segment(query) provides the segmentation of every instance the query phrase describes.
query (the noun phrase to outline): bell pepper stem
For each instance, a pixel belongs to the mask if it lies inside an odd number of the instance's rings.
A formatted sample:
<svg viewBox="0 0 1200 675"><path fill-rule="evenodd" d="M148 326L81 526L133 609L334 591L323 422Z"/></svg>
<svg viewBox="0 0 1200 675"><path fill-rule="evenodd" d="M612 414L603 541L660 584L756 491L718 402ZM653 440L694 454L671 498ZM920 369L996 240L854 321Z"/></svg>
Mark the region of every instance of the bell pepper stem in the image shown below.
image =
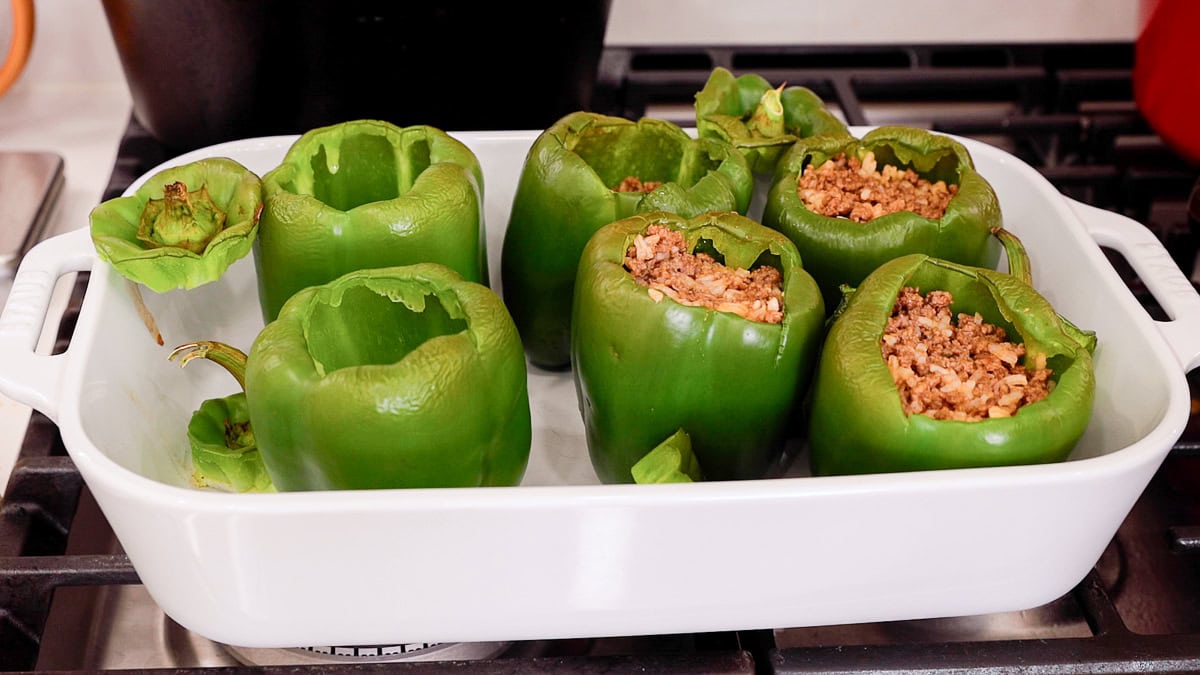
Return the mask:
<svg viewBox="0 0 1200 675"><path fill-rule="evenodd" d="M783 135L785 131L784 112L781 97L785 84L773 89L769 89L764 93L750 119L747 126L751 131L755 131L767 138L773 138Z"/></svg>
<svg viewBox="0 0 1200 675"><path fill-rule="evenodd" d="M244 392L245 388L245 373L247 361L247 355L234 347L219 342L209 341L199 341L178 346L171 353L167 359L174 361L178 356L180 367L184 367L194 359L201 358L215 362L222 367L234 377Z"/></svg>
<svg viewBox="0 0 1200 675"><path fill-rule="evenodd" d="M996 237L1004 247L1008 263L1009 273L1032 287L1032 269L1027 252L1019 238L1002 227L997 226L990 229L992 234Z"/></svg>

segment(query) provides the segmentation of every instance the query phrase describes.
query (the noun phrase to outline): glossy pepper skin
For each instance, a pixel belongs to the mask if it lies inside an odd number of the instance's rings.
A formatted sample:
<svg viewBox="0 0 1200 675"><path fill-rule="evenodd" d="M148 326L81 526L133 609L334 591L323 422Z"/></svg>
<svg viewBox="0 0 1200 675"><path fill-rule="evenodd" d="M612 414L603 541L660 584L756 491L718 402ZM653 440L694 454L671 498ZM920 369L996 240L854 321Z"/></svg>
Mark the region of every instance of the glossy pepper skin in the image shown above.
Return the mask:
<svg viewBox="0 0 1200 675"><path fill-rule="evenodd" d="M1000 205L992 188L975 169L967 149L950 137L908 127L879 127L859 139L853 137L821 136L798 140L780 161L764 207L763 224L783 232L794 242L824 294L828 308L836 307L842 283L855 286L876 268L894 258L916 252L972 266L995 267L999 248L991 245L990 229L1001 226ZM807 209L797 192L797 180L807 165L818 166L841 153L863 157L867 151L874 151L880 170L885 165L913 168L919 175L932 181L942 180L959 187L941 219L933 220L908 211L886 215L866 223L820 215Z"/></svg>
<svg viewBox="0 0 1200 675"><path fill-rule="evenodd" d="M243 385L254 438L274 485L279 490L298 490L513 485L521 480L528 460L531 432L524 357L516 330L500 299L486 287L465 280L445 266L429 263L410 266L361 270L297 293L259 334L248 355L226 344L198 341L177 347L169 357L183 365L201 357L220 364Z"/></svg>
<svg viewBox="0 0 1200 675"><path fill-rule="evenodd" d="M1016 276L944 261L916 253L893 260L876 270L855 290L828 332L814 384L809 437L813 473L817 475L890 472L1042 463L1063 460L1084 432L1090 417L1095 385L1091 354L1096 338L1059 317L1051 306L1032 286ZM984 320L1004 328L1010 340L1025 344L1027 365L1044 354L1056 385L1045 399L1022 407L1011 417L968 422L940 420L904 413L897 387L882 356L880 341L897 296L904 286L918 287L922 293L945 289L953 295L953 314L980 312Z"/></svg>
<svg viewBox="0 0 1200 675"><path fill-rule="evenodd" d="M450 267L469 280L486 285L488 280L482 210L484 181L478 160L466 145L430 126L398 127L382 121L358 120L308 131L290 147L280 166L263 176L265 203L256 255L260 298L265 320L273 320L286 300L305 287L322 284L354 270L432 262Z"/></svg>
<svg viewBox="0 0 1200 675"><path fill-rule="evenodd" d="M235 492L275 492L274 487L258 450L249 421L249 414L245 393L240 392L227 397L205 400L191 418L187 431L192 455L193 479L198 487L208 487Z"/></svg>
<svg viewBox="0 0 1200 675"><path fill-rule="evenodd" d="M782 155L799 139L822 134L849 135L847 127L825 107L824 102L808 88L795 86L774 90L765 78L751 73L735 77L729 70L718 66L711 73L704 87L695 97L696 125L700 136L721 139L731 144L744 155L755 173L771 173Z"/></svg>
<svg viewBox="0 0 1200 675"><path fill-rule="evenodd" d="M404 267L361 270L297 293L255 339L246 364L245 387L254 433L271 476L278 490L296 490L513 485L519 483L527 464L532 436L524 354L512 321L497 294L439 264L420 264Z"/></svg>
<svg viewBox="0 0 1200 675"><path fill-rule="evenodd" d="M689 220L660 212L629 217L604 227L591 238L580 262L574 305L572 339L573 373L591 459L597 475L605 482L631 482L631 466L679 429L685 430L706 480L761 478L777 464L815 361L825 315L821 296L812 278L805 272L794 246L782 235L737 214L707 213ZM783 320L781 324L756 323L734 314L679 304L665 297L657 303L624 267L624 256L636 236L655 223L683 232L690 251L715 249L726 266L751 269L763 263L778 267L783 277Z"/></svg>
<svg viewBox="0 0 1200 675"><path fill-rule="evenodd" d="M109 200L97 206L90 214L90 232L99 257L112 265L123 276L160 294L175 289L189 289L216 280L230 265L250 252L258 232L263 200L262 184L259 177L235 161L227 158L208 158L162 171L152 176L132 195Z"/></svg>
<svg viewBox="0 0 1200 675"><path fill-rule="evenodd" d="M637 213L663 210L689 217L708 211L736 211L746 213L753 189L753 177L743 157L729 145L713 139L693 139L672 123L653 119L629 120L579 111L562 118L538 137L527 155L513 203L502 251L502 280L504 297L520 332L531 363L549 370L569 366L571 304L578 260L590 236L603 225ZM618 193L612 189L628 176L665 183L649 193Z"/></svg>

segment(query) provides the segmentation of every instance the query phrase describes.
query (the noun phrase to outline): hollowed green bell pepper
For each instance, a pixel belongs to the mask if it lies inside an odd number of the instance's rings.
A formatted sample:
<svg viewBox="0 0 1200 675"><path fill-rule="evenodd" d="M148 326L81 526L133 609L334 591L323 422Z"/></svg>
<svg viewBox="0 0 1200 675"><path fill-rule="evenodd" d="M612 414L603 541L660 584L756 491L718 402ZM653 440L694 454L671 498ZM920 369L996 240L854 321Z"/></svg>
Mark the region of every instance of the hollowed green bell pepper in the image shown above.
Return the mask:
<svg viewBox="0 0 1200 675"><path fill-rule="evenodd" d="M825 315L818 287L804 269L794 246L782 235L738 214L707 213L688 220L669 213L658 212L630 217L605 226L590 239L580 262L573 309L572 350L575 383L591 459L597 475L605 482L631 482L631 466L679 428L690 436L693 451L708 480L761 478L779 462L816 357ZM635 237L655 223L683 232L690 253L699 248L727 266L749 269L769 264L782 272L783 323L754 322L732 313L679 304L666 297L657 302L624 267L624 258Z"/></svg>
<svg viewBox="0 0 1200 675"><path fill-rule="evenodd" d="M240 392L227 397L205 400L193 415L188 425L187 434L190 442L194 481L198 487L209 487L236 492L274 492L274 487L258 450L250 423L249 413L244 392Z"/></svg>
<svg viewBox="0 0 1200 675"><path fill-rule="evenodd" d="M358 120L312 130L300 137L289 149L280 166L263 176L265 203L256 255L260 297L265 320L273 320L286 300L305 287L323 284L353 270L431 262L446 265L471 281L487 285L488 277L483 222L483 175L476 157L468 147L438 129L427 126L398 127L382 121Z"/></svg>
<svg viewBox="0 0 1200 675"><path fill-rule="evenodd" d="M825 107L824 102L810 89L798 86L773 88L766 79L756 74L746 74L736 77L727 69L718 66L711 73L704 87L695 97L696 124L699 136L717 138L730 143L744 155L755 173L771 173L782 155L797 139L824 134L848 135L847 127Z"/></svg>
<svg viewBox="0 0 1200 675"><path fill-rule="evenodd" d="M1096 343L1094 334L1082 331L1058 315L1048 301L1028 283L1028 263L1010 239L1004 243L1014 275L958 264L919 254L905 255L878 268L854 291L828 333L814 384L809 436L812 470L817 475L906 471L1058 462L1068 455L1085 430L1091 414L1095 384L1091 355ZM952 313L982 314L983 320L1003 328L1011 341L1024 343L1027 365L1045 357L1054 385L1046 399L1024 405L1011 417L969 421L937 420L921 414L907 415L881 350L881 338L899 292L908 285L924 292L946 290L953 296Z"/></svg>
<svg viewBox="0 0 1200 675"><path fill-rule="evenodd" d="M879 127L859 139L826 135L798 140L780 161L765 206L762 223L784 233L794 242L824 294L828 308L836 305L841 284L856 285L882 264L902 255L920 253L972 266L995 267L1000 248L991 245L990 230L1002 224L999 204L993 189L977 171L966 148L949 137L919 129L904 127ZM933 220L908 211L889 214L864 223L821 215L807 209L797 192L797 182L806 165L818 166L842 153L862 157L872 150L881 170L885 164L911 169L924 178L959 186L941 219Z"/></svg>
<svg viewBox="0 0 1200 675"><path fill-rule="evenodd" d="M99 257L109 263L123 276L160 293L180 288L188 289L216 280L234 262L250 252L258 230L263 197L260 178L235 161L225 158L210 158L164 170L150 177L133 195L109 200L95 207L90 214L90 232Z"/></svg>
<svg viewBox="0 0 1200 675"><path fill-rule="evenodd" d="M713 139L692 139L680 128L668 122L649 118L636 121L577 111L561 119L539 136L527 156L514 199L502 251L502 292L520 332L531 362L543 368L561 368L569 365L571 304L578 261L588 240L601 226L636 213L664 210L688 217L709 211L735 211L746 213L753 189L753 177L744 158L727 144ZM628 176L664 183L649 193L619 193L612 189Z"/></svg>
<svg viewBox="0 0 1200 675"><path fill-rule="evenodd" d="M241 363L251 423L264 462L278 490L299 490L514 485L520 481L527 464L532 436L524 356L516 329L498 296L486 287L465 280L448 268L433 263L403 267L360 270L297 293L284 305L277 320L267 325L255 340L247 358L218 343L195 343L176 350L185 360L208 357L236 374Z"/></svg>

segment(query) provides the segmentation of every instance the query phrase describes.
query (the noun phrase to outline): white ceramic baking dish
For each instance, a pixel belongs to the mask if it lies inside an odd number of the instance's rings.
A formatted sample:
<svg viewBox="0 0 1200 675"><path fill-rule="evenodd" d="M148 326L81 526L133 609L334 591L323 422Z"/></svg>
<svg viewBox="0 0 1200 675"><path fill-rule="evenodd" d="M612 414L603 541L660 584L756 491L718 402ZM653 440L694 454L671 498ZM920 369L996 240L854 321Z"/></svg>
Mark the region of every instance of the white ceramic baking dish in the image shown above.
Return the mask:
<svg viewBox="0 0 1200 675"><path fill-rule="evenodd" d="M217 284L146 297L167 344L157 347L137 317L126 282L95 258L86 228L46 241L25 257L0 322L0 391L44 412L60 426L65 443L151 595L173 620L213 640L252 647L428 641L488 641L766 628L949 616L1023 609L1053 600L1073 587L1091 568L1185 425L1190 409L1185 373L1200 362L1200 299L1156 239L1139 223L1065 199L1027 165L992 147L964 140L1000 197L1006 223L1030 249L1036 283L1063 314L1098 333L1096 403L1091 425L1070 460L1060 464L848 477L806 477L803 457L787 477L758 481L645 486L598 486L590 468L570 374L529 371L534 430L531 467L521 487L236 495L190 489L185 424L201 399L230 393L237 386L218 368L197 364L184 370L166 360L171 346L195 339L220 339L247 349L260 326L252 258L243 259ZM535 132L457 133L476 152L484 168L490 264L497 289L502 234L516 180ZM70 347L62 356L40 356L33 352L56 278L76 270L92 270L91 280ZM274 167L294 138L277 137L222 144L175 158L170 165L218 154L234 158L260 174ZM1174 320L1151 321L1109 264L1098 244L1118 250L1130 261Z"/></svg>

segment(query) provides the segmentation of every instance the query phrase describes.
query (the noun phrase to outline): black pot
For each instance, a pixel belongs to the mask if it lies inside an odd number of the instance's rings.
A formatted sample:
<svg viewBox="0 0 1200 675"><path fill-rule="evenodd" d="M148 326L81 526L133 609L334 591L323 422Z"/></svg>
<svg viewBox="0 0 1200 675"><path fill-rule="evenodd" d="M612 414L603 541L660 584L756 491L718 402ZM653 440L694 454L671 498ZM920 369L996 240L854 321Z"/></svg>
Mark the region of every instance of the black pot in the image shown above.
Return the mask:
<svg viewBox="0 0 1200 675"><path fill-rule="evenodd" d="M521 11L510 3L417 3L376 0L211 0L184 2L153 0L102 0L130 89L136 118L161 142L179 151L223 141L254 136L303 132L319 126L355 119L383 119L399 125L428 124L448 131L476 129L543 129L568 112L589 109L611 1L577 0Z"/></svg>

